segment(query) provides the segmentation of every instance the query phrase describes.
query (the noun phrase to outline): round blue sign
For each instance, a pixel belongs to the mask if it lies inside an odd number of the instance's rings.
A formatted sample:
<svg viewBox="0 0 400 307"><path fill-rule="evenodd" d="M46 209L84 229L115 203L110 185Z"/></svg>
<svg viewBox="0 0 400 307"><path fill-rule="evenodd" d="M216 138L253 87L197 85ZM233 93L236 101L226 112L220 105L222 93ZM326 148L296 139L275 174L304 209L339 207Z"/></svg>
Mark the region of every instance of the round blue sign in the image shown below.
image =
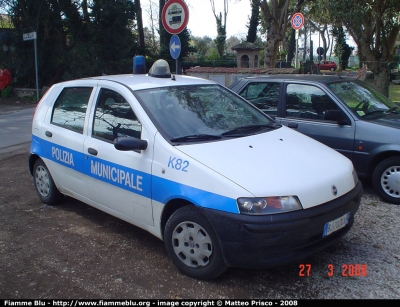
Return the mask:
<svg viewBox="0 0 400 307"><path fill-rule="evenodd" d="M173 59L177 59L179 57L181 50L181 42L179 36L175 35L172 35L169 46L171 56Z"/></svg>

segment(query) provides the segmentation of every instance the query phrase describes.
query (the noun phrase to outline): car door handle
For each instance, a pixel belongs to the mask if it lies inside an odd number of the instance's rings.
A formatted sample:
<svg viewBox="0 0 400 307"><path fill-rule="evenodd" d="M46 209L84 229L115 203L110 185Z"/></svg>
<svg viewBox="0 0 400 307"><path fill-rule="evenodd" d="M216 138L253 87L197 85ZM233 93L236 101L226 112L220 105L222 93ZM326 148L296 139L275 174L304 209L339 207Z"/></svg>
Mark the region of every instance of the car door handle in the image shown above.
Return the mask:
<svg viewBox="0 0 400 307"><path fill-rule="evenodd" d="M288 126L290 128L296 128L297 129L298 128L298 124L294 123L289 123Z"/></svg>
<svg viewBox="0 0 400 307"><path fill-rule="evenodd" d="M52 137L52 133L50 131L46 131L45 134L47 137Z"/></svg>
<svg viewBox="0 0 400 307"><path fill-rule="evenodd" d="M92 148L88 148L88 152L89 154L97 156L98 152L98 151Z"/></svg>

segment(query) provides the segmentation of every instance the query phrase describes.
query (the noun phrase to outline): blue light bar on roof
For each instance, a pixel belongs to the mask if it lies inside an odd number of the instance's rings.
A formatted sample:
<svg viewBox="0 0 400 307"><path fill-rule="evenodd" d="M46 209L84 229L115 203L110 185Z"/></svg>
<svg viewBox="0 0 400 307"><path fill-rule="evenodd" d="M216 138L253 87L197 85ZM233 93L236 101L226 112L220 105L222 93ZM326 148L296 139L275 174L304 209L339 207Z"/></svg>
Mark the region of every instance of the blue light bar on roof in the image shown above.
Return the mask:
<svg viewBox="0 0 400 307"><path fill-rule="evenodd" d="M133 59L133 74L146 74L146 68L145 57L143 56L135 56Z"/></svg>

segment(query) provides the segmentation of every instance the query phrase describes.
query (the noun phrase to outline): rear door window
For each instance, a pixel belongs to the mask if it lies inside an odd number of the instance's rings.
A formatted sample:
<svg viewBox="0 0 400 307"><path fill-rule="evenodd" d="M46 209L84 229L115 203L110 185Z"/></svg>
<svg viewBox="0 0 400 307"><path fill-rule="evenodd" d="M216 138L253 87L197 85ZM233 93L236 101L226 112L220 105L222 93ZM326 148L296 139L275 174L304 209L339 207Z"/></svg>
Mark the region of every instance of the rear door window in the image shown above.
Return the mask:
<svg viewBox="0 0 400 307"><path fill-rule="evenodd" d="M272 82L250 82L239 94L265 113L272 116L277 116L278 112L278 106L280 87L280 83Z"/></svg>
<svg viewBox="0 0 400 307"><path fill-rule="evenodd" d="M56 125L81 134L83 133L86 112L90 96L92 92L93 88L91 87L72 87L70 88L64 88L60 95L58 97L54 105L52 114L51 123Z"/></svg>

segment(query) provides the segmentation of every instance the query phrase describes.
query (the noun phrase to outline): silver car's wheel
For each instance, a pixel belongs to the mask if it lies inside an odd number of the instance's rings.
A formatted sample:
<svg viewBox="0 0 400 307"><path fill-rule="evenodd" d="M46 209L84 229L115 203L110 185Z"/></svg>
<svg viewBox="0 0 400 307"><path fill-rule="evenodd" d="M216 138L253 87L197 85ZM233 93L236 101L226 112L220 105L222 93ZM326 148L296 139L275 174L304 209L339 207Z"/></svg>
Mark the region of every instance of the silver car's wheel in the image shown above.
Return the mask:
<svg viewBox="0 0 400 307"><path fill-rule="evenodd" d="M57 203L61 196L61 194L58 190L49 171L44 162L40 158L34 163L33 173L33 177L36 191L38 195L42 202L49 205L53 205Z"/></svg>
<svg viewBox="0 0 400 307"><path fill-rule="evenodd" d="M398 166L392 166L386 169L383 173L381 177L381 183L382 187L387 194L391 196L396 198L400 198L400 165Z"/></svg>
<svg viewBox="0 0 400 307"><path fill-rule="evenodd" d="M189 267L193 267L195 268L201 266L203 267L209 264L213 249L212 241L206 230L198 224L193 222L183 222L178 225L175 228L172 235L172 245L175 253L180 260Z"/></svg>
<svg viewBox="0 0 400 307"><path fill-rule="evenodd" d="M178 269L183 273L191 277L202 279L211 279L215 278L224 272L227 268L224 262L218 238L212 226L208 220L199 209L190 204L179 209L172 214L168 220L165 227L164 238L166 248L169 257Z"/></svg>
<svg viewBox="0 0 400 307"><path fill-rule="evenodd" d="M46 169L41 165L39 165L35 170L35 180L36 188L39 194L44 197L48 197L50 193L50 180L49 175Z"/></svg>
<svg viewBox="0 0 400 307"><path fill-rule="evenodd" d="M378 195L384 200L390 203L400 204L400 157L392 157L382 161L376 168L373 174L373 178L372 179L374 188Z"/></svg>

